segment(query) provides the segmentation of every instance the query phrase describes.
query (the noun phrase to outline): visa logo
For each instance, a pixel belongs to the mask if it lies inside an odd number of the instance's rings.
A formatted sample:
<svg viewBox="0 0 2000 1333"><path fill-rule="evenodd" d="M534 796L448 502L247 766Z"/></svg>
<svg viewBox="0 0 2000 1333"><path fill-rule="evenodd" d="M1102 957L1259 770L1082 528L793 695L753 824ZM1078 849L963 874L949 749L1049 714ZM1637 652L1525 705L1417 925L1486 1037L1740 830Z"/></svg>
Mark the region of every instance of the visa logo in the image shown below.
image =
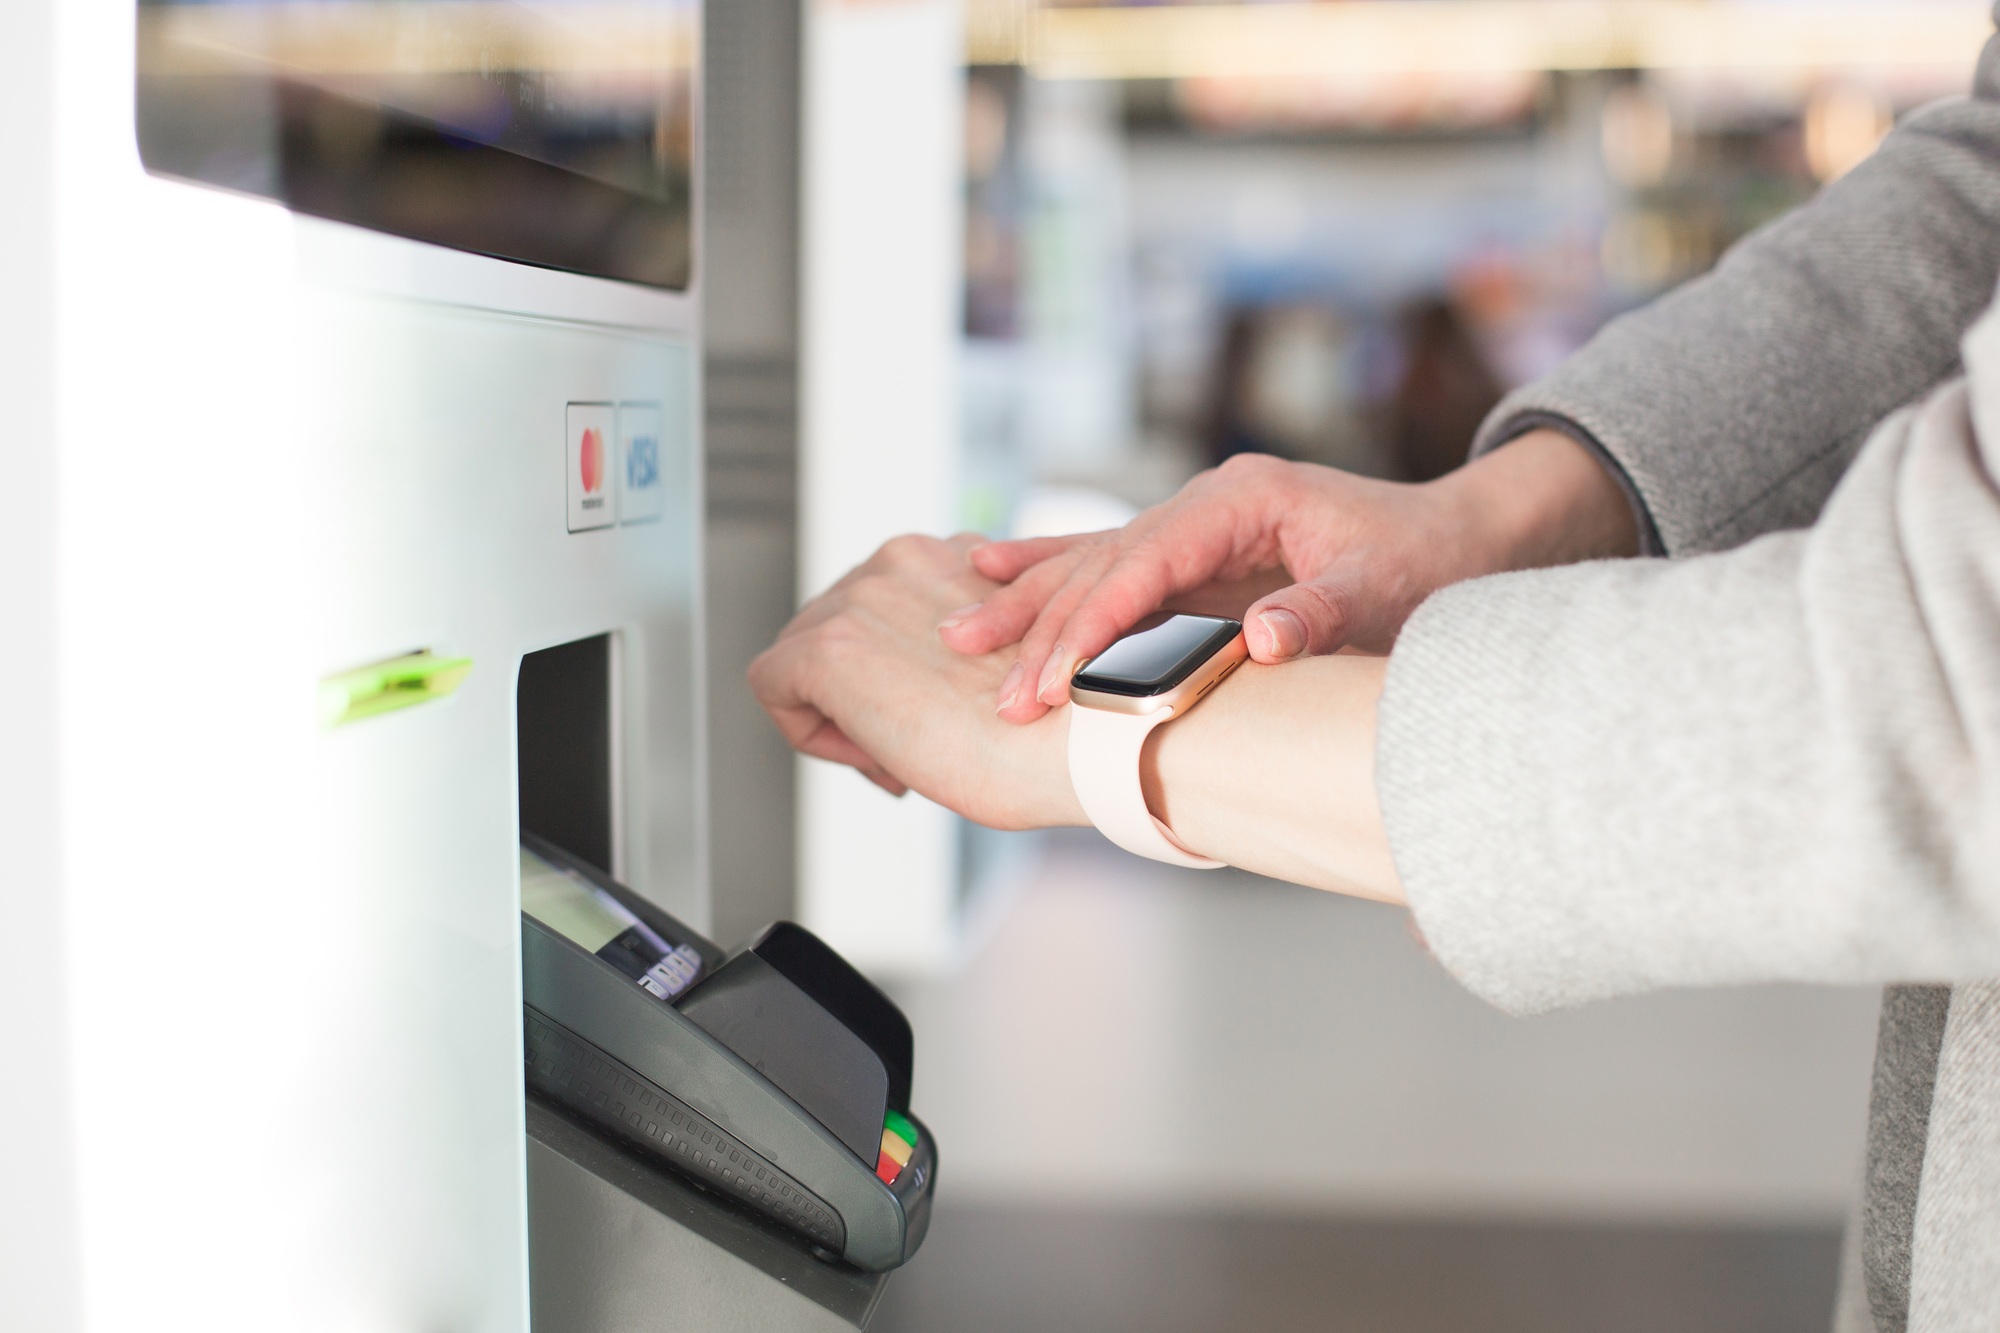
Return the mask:
<svg viewBox="0 0 2000 1333"><path fill-rule="evenodd" d="M632 437L626 459L626 484L629 489L636 490L653 488L659 484L658 441L656 435L638 434Z"/></svg>

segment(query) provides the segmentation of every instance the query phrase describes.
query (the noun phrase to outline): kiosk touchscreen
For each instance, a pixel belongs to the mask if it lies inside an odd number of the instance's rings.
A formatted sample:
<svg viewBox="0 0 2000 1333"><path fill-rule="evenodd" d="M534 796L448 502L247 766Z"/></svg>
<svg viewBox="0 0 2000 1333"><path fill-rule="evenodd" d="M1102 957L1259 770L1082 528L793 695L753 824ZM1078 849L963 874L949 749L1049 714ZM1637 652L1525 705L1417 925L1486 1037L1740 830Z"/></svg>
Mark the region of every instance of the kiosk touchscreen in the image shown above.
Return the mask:
<svg viewBox="0 0 2000 1333"><path fill-rule="evenodd" d="M386 5L337 0L312 5L270 0L138 0L136 118L140 151L150 171L282 201L294 211L474 253L679 291L693 278L694 99L699 22L696 0L604 0L591 6L422 0Z"/></svg>
<svg viewBox="0 0 2000 1333"><path fill-rule="evenodd" d="M822 1254L874 1272L898 1266L913 1254L927 1230L937 1157L930 1136L909 1112L912 1040L908 1022L892 1002L815 936L793 923L776 923L732 956L594 868L530 834L521 851L526 1080L529 1092L795 1233Z"/></svg>

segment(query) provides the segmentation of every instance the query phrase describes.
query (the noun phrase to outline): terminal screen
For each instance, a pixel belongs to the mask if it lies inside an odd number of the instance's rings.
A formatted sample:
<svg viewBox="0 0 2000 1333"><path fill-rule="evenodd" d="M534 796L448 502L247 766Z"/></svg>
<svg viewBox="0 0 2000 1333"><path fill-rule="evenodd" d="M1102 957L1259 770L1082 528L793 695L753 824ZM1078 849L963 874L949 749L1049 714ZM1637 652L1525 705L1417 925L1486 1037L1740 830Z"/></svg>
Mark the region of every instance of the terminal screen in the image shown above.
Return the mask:
<svg viewBox="0 0 2000 1333"><path fill-rule="evenodd" d="M297 211L497 257L673 289L687 288L693 264L693 133L699 8L688 0L138 0L137 130L147 169L277 199Z"/></svg>
<svg viewBox="0 0 2000 1333"><path fill-rule="evenodd" d="M700 975L703 960L689 945L670 942L627 910L615 897L578 874L547 861L525 847L521 849L522 911L547 927L614 966L655 998L669 1003L687 990Z"/></svg>

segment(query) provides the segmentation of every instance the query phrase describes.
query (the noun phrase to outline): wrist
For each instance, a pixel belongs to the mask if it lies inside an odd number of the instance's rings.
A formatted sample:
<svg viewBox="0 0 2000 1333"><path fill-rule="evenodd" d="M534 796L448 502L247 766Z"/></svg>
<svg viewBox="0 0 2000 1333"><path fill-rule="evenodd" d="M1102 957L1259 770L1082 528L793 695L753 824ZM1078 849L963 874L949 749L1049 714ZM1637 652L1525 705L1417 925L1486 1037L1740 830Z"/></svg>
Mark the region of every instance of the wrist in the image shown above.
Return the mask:
<svg viewBox="0 0 2000 1333"><path fill-rule="evenodd" d="M1468 539L1464 548L1472 566L1462 576L1544 567L1591 559L1630 556L1638 553L1638 532L1630 500L1601 460L1583 444L1556 429L1541 428L1527 432L1430 484Z"/></svg>
<svg viewBox="0 0 2000 1333"><path fill-rule="evenodd" d="M1077 797L1070 776L1068 754L1068 732L1074 705L1061 705L1035 721L1025 725L1002 723L1006 732L999 738L1003 753L1011 756L1013 761L997 778L1008 789L1021 794L1022 808L1011 826L1018 828L1089 826L1090 820Z"/></svg>
<svg viewBox="0 0 2000 1333"><path fill-rule="evenodd" d="M1279 879L1383 901L1402 902L1401 885L1388 850L1373 782L1376 707L1388 661L1380 656L1337 654L1268 666L1247 662L1207 695L1200 706L1152 732L1141 758L1141 783L1149 809L1190 851Z"/></svg>

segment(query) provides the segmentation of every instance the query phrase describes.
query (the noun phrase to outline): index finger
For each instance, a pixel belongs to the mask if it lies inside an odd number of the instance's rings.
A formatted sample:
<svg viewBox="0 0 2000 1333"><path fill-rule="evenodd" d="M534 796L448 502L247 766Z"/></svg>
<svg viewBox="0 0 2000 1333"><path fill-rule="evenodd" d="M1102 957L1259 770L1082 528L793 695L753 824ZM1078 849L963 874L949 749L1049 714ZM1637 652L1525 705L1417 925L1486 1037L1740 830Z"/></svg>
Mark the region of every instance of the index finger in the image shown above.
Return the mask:
<svg viewBox="0 0 2000 1333"><path fill-rule="evenodd" d="M1163 608L1169 600L1218 583L1254 578L1269 555L1255 532L1245 533L1230 523L1217 524L1208 516L1182 509L1135 536L1124 551L1079 594L1051 599L1050 610L1062 613L1058 629L1048 627L1055 615L1047 615L1031 632L1023 647L1043 647L1050 653L1036 696L1042 703L1060 703L1069 678L1082 661L1105 650L1144 617Z"/></svg>
<svg viewBox="0 0 2000 1333"><path fill-rule="evenodd" d="M1168 562L1142 547L1119 558L1108 570L1068 596L1052 597L1049 609L1067 608L1058 628L1047 628L1054 616L1045 616L1024 641L1024 661L1040 649L1048 654L1039 674L1040 686L1035 697L1045 704L1058 705L1066 696L1069 679L1081 661L1101 653L1140 620L1159 609L1168 597L1185 590L1175 586L1174 573ZM1083 583L1090 576L1081 570L1075 582Z"/></svg>
<svg viewBox="0 0 2000 1333"><path fill-rule="evenodd" d="M986 543L969 556L975 568L982 574L1000 583L1010 583L1027 570L1067 551L1081 543L1107 536L1106 532L1016 539Z"/></svg>

